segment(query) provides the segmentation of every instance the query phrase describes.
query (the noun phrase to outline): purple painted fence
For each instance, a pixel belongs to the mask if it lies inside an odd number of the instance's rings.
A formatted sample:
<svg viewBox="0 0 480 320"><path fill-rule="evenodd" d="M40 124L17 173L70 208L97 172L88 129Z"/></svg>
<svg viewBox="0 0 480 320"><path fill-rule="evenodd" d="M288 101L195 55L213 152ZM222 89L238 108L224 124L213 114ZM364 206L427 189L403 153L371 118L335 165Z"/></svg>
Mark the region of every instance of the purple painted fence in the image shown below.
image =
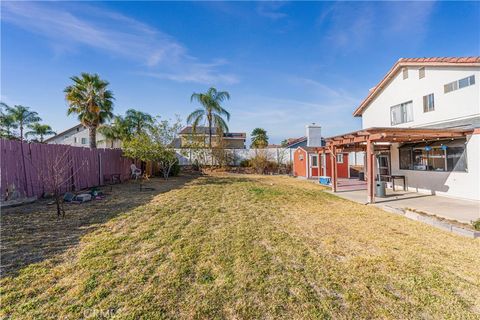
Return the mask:
<svg viewBox="0 0 480 320"><path fill-rule="evenodd" d="M62 187L63 191L75 191L104 184L104 178L113 174L119 174L122 181L130 178L130 170L131 160L122 156L122 151L118 149L93 149L60 145L32 143L0 139L0 160L1 164L0 177L0 194L3 198L8 187L14 184L16 189L24 196L40 196L45 192L50 192L41 180L48 176L48 171L52 164L63 156L66 165L70 166L67 180Z"/></svg>

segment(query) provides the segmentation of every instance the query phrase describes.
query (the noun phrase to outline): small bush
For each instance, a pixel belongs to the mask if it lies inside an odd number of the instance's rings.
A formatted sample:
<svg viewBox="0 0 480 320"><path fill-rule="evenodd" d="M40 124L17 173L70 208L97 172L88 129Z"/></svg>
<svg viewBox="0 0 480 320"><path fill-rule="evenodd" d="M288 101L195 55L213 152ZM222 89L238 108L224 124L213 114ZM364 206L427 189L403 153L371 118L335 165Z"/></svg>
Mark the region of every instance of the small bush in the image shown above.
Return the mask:
<svg viewBox="0 0 480 320"><path fill-rule="evenodd" d="M249 159L245 159L240 162L240 167L245 167L243 168L249 167L253 166L252 165L251 161Z"/></svg>
<svg viewBox="0 0 480 320"><path fill-rule="evenodd" d="M169 173L169 177L179 176L178 175L181 170L180 166L177 161L171 168ZM160 168L158 172L159 175L162 176L163 176L163 170Z"/></svg>
<svg viewBox="0 0 480 320"><path fill-rule="evenodd" d="M472 225L474 229L480 231L480 219L476 219L478 220L472 222Z"/></svg>

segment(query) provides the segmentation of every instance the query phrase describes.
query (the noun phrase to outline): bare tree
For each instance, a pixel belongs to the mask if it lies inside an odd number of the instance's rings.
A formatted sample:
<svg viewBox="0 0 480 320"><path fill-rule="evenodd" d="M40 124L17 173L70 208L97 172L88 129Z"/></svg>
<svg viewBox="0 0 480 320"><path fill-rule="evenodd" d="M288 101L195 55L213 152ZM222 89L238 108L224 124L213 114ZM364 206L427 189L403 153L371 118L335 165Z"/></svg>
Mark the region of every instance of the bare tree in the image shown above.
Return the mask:
<svg viewBox="0 0 480 320"><path fill-rule="evenodd" d="M57 217L65 218L65 212L63 204L63 190L65 190L68 183L71 183L74 177L85 164L87 160L83 160L81 164L76 167L74 166L74 162L70 148L65 148L65 150L60 152L56 152L54 157L49 164L46 170L39 169L31 159L29 159L38 176L38 180L43 184L42 186L44 194L50 192L52 193L56 205Z"/></svg>

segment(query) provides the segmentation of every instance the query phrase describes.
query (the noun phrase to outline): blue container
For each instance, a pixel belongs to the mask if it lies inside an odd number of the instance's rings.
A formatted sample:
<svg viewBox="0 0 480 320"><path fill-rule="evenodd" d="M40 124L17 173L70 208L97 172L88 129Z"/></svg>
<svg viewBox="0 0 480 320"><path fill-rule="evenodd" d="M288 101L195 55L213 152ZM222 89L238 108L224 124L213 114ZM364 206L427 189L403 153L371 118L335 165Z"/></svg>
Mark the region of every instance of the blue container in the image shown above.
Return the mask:
<svg viewBox="0 0 480 320"><path fill-rule="evenodd" d="M331 178L327 176L320 176L319 179L319 183L323 185L330 185L331 183Z"/></svg>

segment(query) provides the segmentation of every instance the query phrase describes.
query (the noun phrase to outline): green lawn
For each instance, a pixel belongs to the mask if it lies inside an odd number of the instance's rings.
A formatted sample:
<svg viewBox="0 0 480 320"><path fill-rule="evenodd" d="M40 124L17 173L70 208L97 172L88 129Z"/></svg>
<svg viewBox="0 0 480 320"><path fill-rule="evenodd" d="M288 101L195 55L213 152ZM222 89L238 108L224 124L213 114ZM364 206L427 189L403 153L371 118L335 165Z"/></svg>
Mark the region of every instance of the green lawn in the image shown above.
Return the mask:
<svg viewBox="0 0 480 320"><path fill-rule="evenodd" d="M16 318L63 318L67 319L105 317L133 319L176 318L217 319L302 319L415 318L436 319L443 318L480 319L480 241L461 237L370 207L346 201L326 193L317 185L287 177L216 175L195 179L178 188L151 197L141 205L129 209L102 222L79 238L79 242L68 249L38 263L33 263L1 279L2 303L0 316ZM134 199L141 192L132 186L130 191L117 196ZM160 186L166 182L155 180L150 184Z"/></svg>

